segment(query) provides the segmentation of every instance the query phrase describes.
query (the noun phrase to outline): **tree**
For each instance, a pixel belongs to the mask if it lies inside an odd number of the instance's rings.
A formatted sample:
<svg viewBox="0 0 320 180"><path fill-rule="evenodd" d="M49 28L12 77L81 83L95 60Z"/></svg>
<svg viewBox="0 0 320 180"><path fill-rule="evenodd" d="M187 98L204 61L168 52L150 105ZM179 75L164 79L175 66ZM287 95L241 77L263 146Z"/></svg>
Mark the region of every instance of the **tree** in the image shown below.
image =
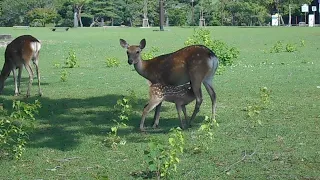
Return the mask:
<svg viewBox="0 0 320 180"><path fill-rule="evenodd" d="M116 0L103 1L105 0L95 0L88 4L88 7L86 11L97 19L102 19L102 18L109 21L111 24L112 25L117 24L115 25L120 25L123 21L121 17L123 16L122 14L123 8L125 5L126 4L122 1Z"/></svg>
<svg viewBox="0 0 320 180"><path fill-rule="evenodd" d="M3 0L1 4L2 8L2 14L0 18L0 19L3 23L5 26L20 25L18 24L24 25L28 25L29 22L25 19L27 12L35 8L54 8L54 4L52 3L55 1L47 0L22 0L24 1L18 0Z"/></svg>
<svg viewBox="0 0 320 180"><path fill-rule="evenodd" d="M85 4L89 3L92 0L71 0L71 1L74 5L74 27L78 27L78 23L80 23L80 26L83 27L82 21L81 18L82 8L83 8Z"/></svg>
<svg viewBox="0 0 320 180"><path fill-rule="evenodd" d="M27 12L27 14L26 17L30 23L31 21L34 26L36 26L39 22L44 28L45 24L52 22L56 19L58 15L56 10L51 8L35 8Z"/></svg>

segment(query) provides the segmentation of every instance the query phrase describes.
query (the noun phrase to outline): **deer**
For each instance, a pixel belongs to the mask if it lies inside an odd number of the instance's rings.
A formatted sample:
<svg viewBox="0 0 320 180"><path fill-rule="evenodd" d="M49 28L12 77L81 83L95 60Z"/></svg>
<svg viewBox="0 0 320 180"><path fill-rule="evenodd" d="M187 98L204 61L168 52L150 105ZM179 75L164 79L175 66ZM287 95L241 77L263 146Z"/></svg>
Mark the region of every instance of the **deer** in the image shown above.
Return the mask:
<svg viewBox="0 0 320 180"><path fill-rule="evenodd" d="M176 86L190 82L192 90L195 96L196 101L194 110L190 119L189 127L195 118L203 101L202 96L201 84L204 85L210 97L212 106L212 111L211 118L215 118L216 104L216 94L213 87L213 79L219 64L218 58L212 50L203 45L193 45L185 47L171 53L158 56L144 61L141 56L141 52L146 46L146 40L142 39L138 45L129 45L124 39L120 39L120 46L127 50L128 64L133 65L138 74L154 84L158 84ZM141 126L139 130L144 130Z"/></svg>
<svg viewBox="0 0 320 180"><path fill-rule="evenodd" d="M164 85L157 83L158 84L153 84L149 81L148 80L149 86L149 100L145 107L144 108L140 125L140 129L144 131L144 122L146 117L148 113L156 107L154 118L154 121L153 128L157 128L159 124L160 114L161 103L164 101L175 103L176 108L178 113L178 117L180 121L180 125L182 129L186 129L187 120L186 105L195 100L195 96L191 87L190 83L183 84L178 86ZM181 115L181 110L184 114L184 120L182 120Z"/></svg>
<svg viewBox="0 0 320 180"><path fill-rule="evenodd" d="M40 85L39 59L39 53L41 48L41 44L39 40L34 37L30 35L23 35L16 38L11 42L7 46L5 52L5 60L0 76L0 95L4 89L5 81L8 77L12 71L15 87L15 96L18 96L20 94L20 90L21 74L24 66L29 75L29 82L26 96L29 97L30 95L30 90L32 85L34 72L31 66L31 60L35 66L38 80L38 91L41 97L42 93ZM18 68L18 78L16 71Z"/></svg>

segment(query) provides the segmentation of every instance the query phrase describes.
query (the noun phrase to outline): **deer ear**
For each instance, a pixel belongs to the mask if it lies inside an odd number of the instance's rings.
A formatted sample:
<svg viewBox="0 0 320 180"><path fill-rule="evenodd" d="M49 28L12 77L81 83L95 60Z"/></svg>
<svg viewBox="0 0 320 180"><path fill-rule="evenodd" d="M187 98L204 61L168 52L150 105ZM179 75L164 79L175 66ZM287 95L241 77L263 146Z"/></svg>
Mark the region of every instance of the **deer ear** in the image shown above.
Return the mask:
<svg viewBox="0 0 320 180"><path fill-rule="evenodd" d="M129 45L125 40L121 39L120 40L120 44L123 48L127 49L129 46Z"/></svg>
<svg viewBox="0 0 320 180"><path fill-rule="evenodd" d="M144 49L146 45L146 40L144 39L143 38L140 42L140 49Z"/></svg>

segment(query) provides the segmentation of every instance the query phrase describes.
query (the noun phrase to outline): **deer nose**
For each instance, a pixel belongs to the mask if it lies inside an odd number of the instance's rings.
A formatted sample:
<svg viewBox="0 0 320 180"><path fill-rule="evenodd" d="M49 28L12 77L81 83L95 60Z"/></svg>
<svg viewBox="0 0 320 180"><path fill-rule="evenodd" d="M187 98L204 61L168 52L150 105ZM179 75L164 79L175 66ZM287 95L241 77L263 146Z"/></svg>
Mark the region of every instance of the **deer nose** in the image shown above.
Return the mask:
<svg viewBox="0 0 320 180"><path fill-rule="evenodd" d="M129 58L128 59L128 64L131 65L133 64L133 60Z"/></svg>

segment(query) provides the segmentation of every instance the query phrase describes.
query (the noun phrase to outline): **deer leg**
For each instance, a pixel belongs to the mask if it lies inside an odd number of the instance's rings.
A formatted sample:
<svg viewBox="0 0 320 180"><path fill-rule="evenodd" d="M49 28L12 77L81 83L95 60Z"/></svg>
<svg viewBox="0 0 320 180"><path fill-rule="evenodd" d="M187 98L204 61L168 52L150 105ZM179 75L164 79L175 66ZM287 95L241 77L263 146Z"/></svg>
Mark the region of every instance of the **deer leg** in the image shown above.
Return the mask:
<svg viewBox="0 0 320 180"><path fill-rule="evenodd" d="M20 86L21 80L22 68L21 66L18 70L18 94L22 93L21 92Z"/></svg>
<svg viewBox="0 0 320 180"><path fill-rule="evenodd" d="M40 74L38 64L39 60L38 62L38 56L33 62L35 66L37 75L38 83L38 88L39 96L42 96L42 93L40 85Z"/></svg>
<svg viewBox="0 0 320 180"><path fill-rule="evenodd" d="M215 119L216 111L216 94L213 87L212 88L212 83L204 82L203 83L207 91L208 92L211 99L212 105L212 119Z"/></svg>
<svg viewBox="0 0 320 180"><path fill-rule="evenodd" d="M33 80L33 71L30 65L31 64L25 64L25 67L28 72L29 76L29 82L28 86L27 95L25 96L29 97L30 95L30 91Z"/></svg>
<svg viewBox="0 0 320 180"><path fill-rule="evenodd" d="M184 114L185 122L185 124L188 124L187 119L188 121L187 112L186 114L186 109L185 105L182 105L181 108Z"/></svg>
<svg viewBox="0 0 320 180"><path fill-rule="evenodd" d="M16 68L13 68L12 71L14 80L15 88L15 96L18 96L19 94L18 86L17 79Z"/></svg>
<svg viewBox="0 0 320 180"><path fill-rule="evenodd" d="M157 99L153 99L149 100L149 102L145 108L144 109L142 114L142 118L140 124L140 130L143 131L144 131L144 122L147 115L147 114L159 104L161 103L163 99L161 99L155 98Z"/></svg>
<svg viewBox="0 0 320 180"><path fill-rule="evenodd" d="M178 114L178 118L179 118L182 130L183 129L185 129L186 125L186 124L185 120L182 120L181 115L182 108L181 105L180 105L176 103L175 103Z"/></svg>
<svg viewBox="0 0 320 180"><path fill-rule="evenodd" d="M162 102L160 102L156 107L155 111L154 118L153 128L157 128L159 124L160 114L160 113Z"/></svg>
<svg viewBox="0 0 320 180"><path fill-rule="evenodd" d="M192 83L192 80L191 82L192 88L196 98L196 102L194 110L189 122L189 126L191 126L192 121L194 120L197 114L198 113L203 100L202 97L201 87L201 81L193 81L196 82L200 82L200 83Z"/></svg>

